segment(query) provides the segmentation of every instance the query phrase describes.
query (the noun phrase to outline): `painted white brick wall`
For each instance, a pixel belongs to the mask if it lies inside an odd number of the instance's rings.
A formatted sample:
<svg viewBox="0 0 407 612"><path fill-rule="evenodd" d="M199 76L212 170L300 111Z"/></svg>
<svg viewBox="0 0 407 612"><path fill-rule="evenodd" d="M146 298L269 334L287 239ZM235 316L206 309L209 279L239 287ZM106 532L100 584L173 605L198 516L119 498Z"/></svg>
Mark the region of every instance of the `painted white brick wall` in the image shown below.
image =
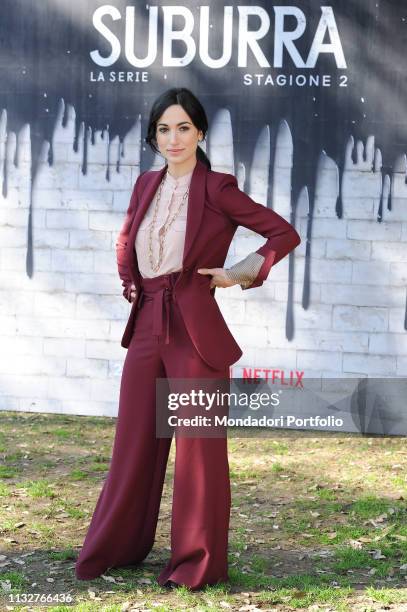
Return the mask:
<svg viewBox="0 0 407 612"><path fill-rule="evenodd" d="M110 182L106 180L106 143L97 132L94 146L89 139L87 175L81 173L82 150L72 151L75 111L69 106L67 127L63 128L59 117L54 134L54 166L47 164L48 146L44 145L34 186L33 213L34 277L28 278L25 271L30 173L30 129L26 125L18 135L10 135L8 154L8 197L0 197L0 409L116 416L122 366L126 351L119 344L131 306L123 299L116 267L114 244L128 205L132 187L140 171L141 133L140 122L126 135L120 173L116 172L117 138L110 143ZM295 250L294 301L294 338L290 342L285 337L288 267L288 257L273 268L262 287L242 292L239 286L216 292L218 303L244 353L240 361L232 367L235 378L251 368L304 371L306 377L407 376L407 336L403 326L407 277L407 191L404 158L398 159L393 179L393 210L383 207L383 222L376 222L382 176L365 163L352 164L348 145L346 169L343 180L343 219L336 218L335 207L339 178L335 162L322 152L318 167L311 249L310 306L304 311L301 302L304 273L308 191L304 188L299 197L296 226L304 242ZM266 204L270 138L268 128L264 129L256 146L253 169L233 168L233 132L228 111L220 111L213 121L208 152L214 170L233 172L242 186L245 175L252 173L253 199ZM282 122L278 132L273 185L273 208L289 221L292 162L292 140L287 122ZM263 244L263 238L244 228L238 229L225 265L229 266ZM12 164L18 139L19 167ZM4 157L4 141L0 143L0 155ZM163 159L156 158L156 167L162 167Z"/></svg>

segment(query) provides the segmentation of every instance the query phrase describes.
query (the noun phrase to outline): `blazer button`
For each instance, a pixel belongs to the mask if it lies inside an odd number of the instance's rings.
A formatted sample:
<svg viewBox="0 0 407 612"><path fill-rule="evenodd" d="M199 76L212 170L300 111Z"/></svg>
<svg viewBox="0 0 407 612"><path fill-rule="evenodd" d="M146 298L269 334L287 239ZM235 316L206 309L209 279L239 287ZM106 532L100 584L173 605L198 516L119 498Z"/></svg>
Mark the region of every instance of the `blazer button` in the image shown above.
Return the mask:
<svg viewBox="0 0 407 612"><path fill-rule="evenodd" d="M188 272L190 269L191 268L186 267L185 266L184 271Z"/></svg>

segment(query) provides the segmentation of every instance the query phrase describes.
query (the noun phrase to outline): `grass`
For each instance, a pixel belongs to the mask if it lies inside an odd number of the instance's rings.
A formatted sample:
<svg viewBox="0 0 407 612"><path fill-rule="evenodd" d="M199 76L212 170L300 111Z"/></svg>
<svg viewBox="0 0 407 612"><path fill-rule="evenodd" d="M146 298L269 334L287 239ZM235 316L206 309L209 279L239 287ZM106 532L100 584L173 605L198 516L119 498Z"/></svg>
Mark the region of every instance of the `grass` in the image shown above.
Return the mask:
<svg viewBox="0 0 407 612"><path fill-rule="evenodd" d="M319 435L275 432L272 438L230 438L228 443L232 491L232 505L229 540L229 583L210 586L195 593L183 587L168 592L157 584L156 577L169 557L171 503L175 447L171 448L154 548L143 564L135 568L110 569L105 579L101 577L93 581L76 581L74 574L74 564L109 467L116 419L32 413L1 412L0 417L0 609L27 610L27 606L14 598L25 593L42 593L48 603L35 602L35 609L59 612L120 612L127 607L143 610L273 610L278 611L318 609L345 612L378 610L383 606L394 610L407 609L407 507L406 451L403 439ZM60 594L69 594L73 599L64 604Z"/></svg>

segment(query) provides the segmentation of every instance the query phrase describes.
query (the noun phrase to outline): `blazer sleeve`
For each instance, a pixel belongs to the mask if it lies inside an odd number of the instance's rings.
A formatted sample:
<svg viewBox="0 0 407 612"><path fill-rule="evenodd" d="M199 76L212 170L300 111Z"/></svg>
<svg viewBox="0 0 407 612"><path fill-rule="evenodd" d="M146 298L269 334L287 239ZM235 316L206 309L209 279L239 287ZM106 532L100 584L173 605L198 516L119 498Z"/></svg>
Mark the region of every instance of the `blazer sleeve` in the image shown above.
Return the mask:
<svg viewBox="0 0 407 612"><path fill-rule="evenodd" d="M261 235L267 239L261 247L231 268L230 278L240 278L242 290L261 286L268 275L271 267L277 263L301 243L300 236L292 225L276 212L252 199L245 193L239 189L236 178L231 174L224 174L217 188L216 201L221 210L234 224L243 226Z"/></svg>
<svg viewBox="0 0 407 612"><path fill-rule="evenodd" d="M140 181L140 177L148 171L144 171L137 178L131 194L130 201L122 226L117 237L115 245L116 253L116 258L119 276L122 282L123 291L123 295L127 301L131 302L130 294L132 281L128 264L126 260L126 249L131 225L138 202L138 192Z"/></svg>

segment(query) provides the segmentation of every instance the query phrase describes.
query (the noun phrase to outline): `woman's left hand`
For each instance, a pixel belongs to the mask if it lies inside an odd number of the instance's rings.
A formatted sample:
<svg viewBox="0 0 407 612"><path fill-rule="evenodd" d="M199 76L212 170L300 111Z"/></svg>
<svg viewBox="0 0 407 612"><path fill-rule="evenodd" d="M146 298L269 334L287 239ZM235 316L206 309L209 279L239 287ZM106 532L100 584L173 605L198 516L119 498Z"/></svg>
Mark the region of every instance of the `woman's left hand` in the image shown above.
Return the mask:
<svg viewBox="0 0 407 612"><path fill-rule="evenodd" d="M214 268L210 269L202 268L197 270L197 272L203 275L210 275L212 276L210 284L210 288L216 287L220 287L224 288L233 286L238 283L228 277L225 270L222 268Z"/></svg>

